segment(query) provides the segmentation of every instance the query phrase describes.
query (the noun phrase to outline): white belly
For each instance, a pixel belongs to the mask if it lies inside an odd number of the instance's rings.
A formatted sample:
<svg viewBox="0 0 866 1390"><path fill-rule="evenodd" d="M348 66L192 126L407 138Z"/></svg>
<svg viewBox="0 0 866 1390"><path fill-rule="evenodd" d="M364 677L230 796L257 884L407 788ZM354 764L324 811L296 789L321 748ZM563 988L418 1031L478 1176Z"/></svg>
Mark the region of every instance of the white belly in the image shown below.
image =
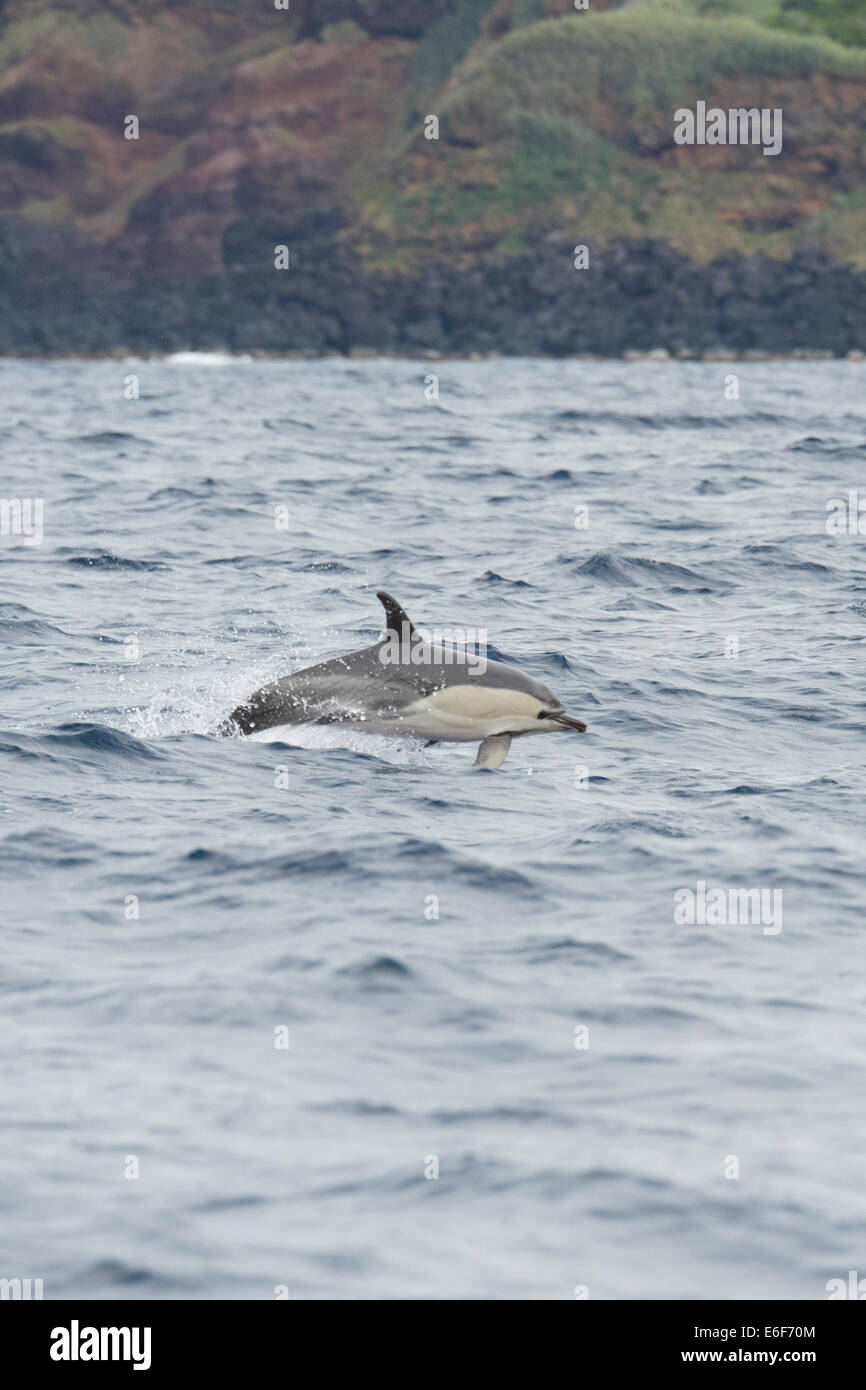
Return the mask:
<svg viewBox="0 0 866 1390"><path fill-rule="evenodd" d="M476 685L461 685L448 687L407 707L400 722L404 732L412 731L421 737L451 741L480 740L498 733L544 732L546 727L538 722L538 714L544 707L535 697L514 690Z"/></svg>

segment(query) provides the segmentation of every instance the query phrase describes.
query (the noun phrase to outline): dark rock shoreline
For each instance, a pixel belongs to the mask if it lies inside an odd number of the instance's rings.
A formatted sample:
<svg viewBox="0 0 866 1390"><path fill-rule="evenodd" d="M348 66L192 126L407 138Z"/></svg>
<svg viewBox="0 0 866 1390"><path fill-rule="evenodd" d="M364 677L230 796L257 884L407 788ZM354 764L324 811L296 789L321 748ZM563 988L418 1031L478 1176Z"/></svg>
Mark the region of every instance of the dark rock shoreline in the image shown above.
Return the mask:
<svg viewBox="0 0 866 1390"><path fill-rule="evenodd" d="M412 276L367 275L339 234L327 242L293 247L291 270L272 269L274 237L242 237L243 254L232 256L226 274L170 282L93 263L92 247L80 251L56 232L39 239L10 236L8 226L0 234L0 354L28 356L147 354L191 350L275 353L375 352L400 355L495 353L506 355L594 355L616 357L630 351L664 350L674 356L757 353L784 355L806 350L839 356L866 348L866 276L816 250L803 249L792 262L730 256L701 267L660 241L621 241L601 250L591 246L588 269L573 268L573 242L557 234L541 234L528 253L480 260L464 268L434 262Z"/></svg>

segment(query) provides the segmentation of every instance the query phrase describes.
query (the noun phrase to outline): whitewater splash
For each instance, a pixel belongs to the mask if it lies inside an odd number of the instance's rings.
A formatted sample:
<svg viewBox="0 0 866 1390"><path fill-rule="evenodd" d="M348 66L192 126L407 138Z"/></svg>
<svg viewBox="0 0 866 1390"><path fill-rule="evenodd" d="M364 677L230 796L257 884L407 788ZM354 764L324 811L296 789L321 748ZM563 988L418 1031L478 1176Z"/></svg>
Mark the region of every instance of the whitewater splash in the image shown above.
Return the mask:
<svg viewBox="0 0 866 1390"><path fill-rule="evenodd" d="M173 365L218 366L231 365L237 363L251 363L256 360L249 354L234 354L227 351L181 351L168 355L164 360Z"/></svg>
<svg viewBox="0 0 866 1390"><path fill-rule="evenodd" d="M168 738L184 734L213 734L228 710L232 708L255 681L263 678L263 666L259 665L228 672L214 669L203 674L199 668L173 672L174 679L167 685L165 668L151 672L152 689L137 703L122 704L117 712L102 709L98 716L107 723L118 720L121 728L135 737L146 740ZM125 693L127 682L126 673L121 673L119 679L121 694ZM272 673L265 670L264 680L273 679ZM145 684L143 675L136 680L136 685Z"/></svg>
<svg viewBox="0 0 866 1390"><path fill-rule="evenodd" d="M154 692L145 703L121 708L113 718L109 712L100 711L102 722L115 723L125 733L144 741L167 739L187 734L198 734L245 743L286 745L306 749L342 749L375 757L392 765L411 766L425 765L428 761L422 740L401 739L330 725L304 724L271 728L246 736L216 734L229 709L234 708L249 689L262 681L261 668L256 671L246 670L229 678L216 675L207 683L182 681ZM92 718L92 713L80 717Z"/></svg>

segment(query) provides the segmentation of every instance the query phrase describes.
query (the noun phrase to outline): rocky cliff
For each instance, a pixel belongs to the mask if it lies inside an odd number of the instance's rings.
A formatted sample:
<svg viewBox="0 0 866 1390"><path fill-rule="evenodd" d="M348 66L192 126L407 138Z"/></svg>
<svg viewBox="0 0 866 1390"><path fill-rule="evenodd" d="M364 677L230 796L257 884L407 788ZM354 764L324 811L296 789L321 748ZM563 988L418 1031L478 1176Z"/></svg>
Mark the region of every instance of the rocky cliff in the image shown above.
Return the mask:
<svg viewBox="0 0 866 1390"><path fill-rule="evenodd" d="M272 351L619 352L628 349L843 352L866 347L866 31L859 0L640 0L579 11L567 0L399 0L230 0L8 0L0 6L0 352L167 351L187 347ZM781 108L785 119L782 150L769 158L758 145L676 144L673 112L704 102L710 107ZM576 269L575 246L588 248Z"/></svg>

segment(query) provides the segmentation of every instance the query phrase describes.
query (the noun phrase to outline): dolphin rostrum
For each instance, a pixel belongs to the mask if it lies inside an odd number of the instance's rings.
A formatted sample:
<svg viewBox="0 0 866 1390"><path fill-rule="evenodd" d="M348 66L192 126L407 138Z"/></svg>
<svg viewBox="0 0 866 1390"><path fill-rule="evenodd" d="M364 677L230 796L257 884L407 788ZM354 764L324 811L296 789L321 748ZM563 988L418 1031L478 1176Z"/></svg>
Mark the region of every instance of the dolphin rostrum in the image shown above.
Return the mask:
<svg viewBox="0 0 866 1390"><path fill-rule="evenodd" d="M429 742L481 740L474 766L497 768L504 762L513 736L567 729L585 732L585 724L567 714L562 703L547 686L514 667L461 653L416 629L400 605L383 590L376 594L384 606L387 626L384 637L370 647L303 669L265 686L232 711L218 732L248 734L284 725L335 724L354 730L425 739Z"/></svg>

